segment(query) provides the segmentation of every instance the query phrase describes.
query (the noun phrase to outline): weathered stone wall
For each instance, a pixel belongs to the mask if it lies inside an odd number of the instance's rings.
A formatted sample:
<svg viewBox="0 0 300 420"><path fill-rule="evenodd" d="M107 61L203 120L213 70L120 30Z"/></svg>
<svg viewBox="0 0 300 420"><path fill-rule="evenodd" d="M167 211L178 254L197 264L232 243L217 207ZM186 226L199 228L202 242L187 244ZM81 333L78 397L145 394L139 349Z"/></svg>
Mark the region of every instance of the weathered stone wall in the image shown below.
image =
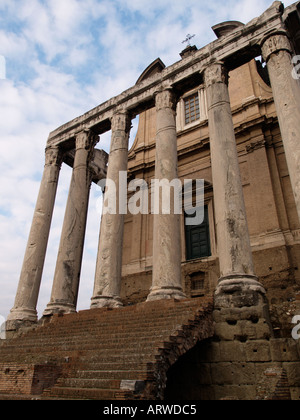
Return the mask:
<svg viewBox="0 0 300 420"><path fill-rule="evenodd" d="M218 400L222 399L249 400L270 400L274 399L300 400L300 343L292 339L264 339L264 326L258 327L254 319L243 325L243 335L235 336L239 328L232 320L227 322L227 326L219 325L222 329L222 339L216 336L212 339L200 343L173 366L168 374L168 381L165 395L167 399L198 400Z"/></svg>

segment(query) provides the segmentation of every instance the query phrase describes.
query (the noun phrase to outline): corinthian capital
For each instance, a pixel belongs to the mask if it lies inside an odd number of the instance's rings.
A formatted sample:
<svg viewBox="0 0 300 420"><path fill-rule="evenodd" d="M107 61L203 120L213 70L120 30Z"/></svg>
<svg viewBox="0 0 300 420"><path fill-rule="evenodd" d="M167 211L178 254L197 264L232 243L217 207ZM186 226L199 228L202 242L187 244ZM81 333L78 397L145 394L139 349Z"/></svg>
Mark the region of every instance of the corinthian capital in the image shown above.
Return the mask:
<svg viewBox="0 0 300 420"><path fill-rule="evenodd" d="M55 146L49 146L51 147L47 147L45 151L45 166L56 166L60 167L62 163L62 160L63 154L59 147Z"/></svg>
<svg viewBox="0 0 300 420"><path fill-rule="evenodd" d="M280 51L287 51L291 54L291 45L289 40L287 36L284 32L282 32L271 35L261 43L262 47L262 54L265 61L268 62L268 61L272 54L277 53Z"/></svg>
<svg viewBox="0 0 300 420"><path fill-rule="evenodd" d="M169 108L171 108L174 112L176 109L176 98L174 92L170 89L165 89L155 94L155 100L156 108L158 111L162 109Z"/></svg>
<svg viewBox="0 0 300 420"><path fill-rule="evenodd" d="M111 119L111 124L112 132L121 131L126 132L124 133L129 133L131 126L131 120L127 111L119 111L114 114Z"/></svg>
<svg viewBox="0 0 300 420"><path fill-rule="evenodd" d="M217 62L210 65L210 66L205 69L204 76L206 88L216 83L223 83L228 85L228 72L224 64L219 62Z"/></svg>
<svg viewBox="0 0 300 420"><path fill-rule="evenodd" d="M92 150L98 142L99 140L99 136L90 130L83 130L76 135L76 149L81 149Z"/></svg>

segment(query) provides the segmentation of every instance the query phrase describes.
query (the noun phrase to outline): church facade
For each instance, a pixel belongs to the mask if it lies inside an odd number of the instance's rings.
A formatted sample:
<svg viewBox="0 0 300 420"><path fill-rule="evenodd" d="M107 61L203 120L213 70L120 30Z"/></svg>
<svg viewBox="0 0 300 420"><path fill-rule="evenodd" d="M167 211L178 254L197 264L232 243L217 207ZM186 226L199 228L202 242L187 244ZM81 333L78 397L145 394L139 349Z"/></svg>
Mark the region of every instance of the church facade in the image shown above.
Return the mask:
<svg viewBox="0 0 300 420"><path fill-rule="evenodd" d="M241 176L255 270L256 274L266 289L276 329L282 328L282 309L293 302L300 287L299 268L300 226L290 180L273 96L267 71L259 59L254 59L229 73L229 93ZM178 175L183 185L185 180L204 180L204 221L199 225L192 226L186 225L186 215L183 208L180 218L181 240L181 280L184 292L189 297L198 297L213 294L220 276L214 205L214 188L212 176L207 105L205 86L201 84L192 89L179 98L176 111L178 166ZM153 249L153 216L149 206L149 212L135 214L128 213L125 217L122 272L122 300L128 305L146 300L152 283ZM128 183L141 179L147 182L150 202L151 198L151 181L155 176L155 154L156 120L155 109L150 109L140 114L138 131L133 145L128 155ZM157 59L142 75L140 81L152 74L163 70L163 63ZM188 48L185 54L194 54L193 48ZM194 185L193 207L195 207L196 190Z"/></svg>

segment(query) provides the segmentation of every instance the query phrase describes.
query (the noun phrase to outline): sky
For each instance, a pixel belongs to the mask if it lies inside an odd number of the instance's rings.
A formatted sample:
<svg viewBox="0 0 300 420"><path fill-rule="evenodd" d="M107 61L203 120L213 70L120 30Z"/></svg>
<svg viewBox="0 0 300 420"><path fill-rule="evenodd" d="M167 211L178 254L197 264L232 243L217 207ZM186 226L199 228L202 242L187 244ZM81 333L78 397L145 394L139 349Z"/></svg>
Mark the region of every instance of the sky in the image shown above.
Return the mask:
<svg viewBox="0 0 300 420"><path fill-rule="evenodd" d="M211 27L216 24L228 20L238 20L245 23L258 16L272 4L271 0L152 0L0 0L0 242L0 317L6 317L13 305L44 164L44 150L49 132L134 85L144 69L159 56L167 67L180 59L179 53L185 48L182 42L188 34L194 34L193 43L199 48L216 39ZM71 174L71 169L62 165L38 305L39 318L50 299L53 277ZM100 190L94 185L91 190L90 202L78 304L78 309L88 309L92 295L100 224L99 203ZM108 132L102 136L97 147L109 151L110 136ZM135 122L130 141L133 142L137 124ZM286 0L285 6L292 4L294 0Z"/></svg>

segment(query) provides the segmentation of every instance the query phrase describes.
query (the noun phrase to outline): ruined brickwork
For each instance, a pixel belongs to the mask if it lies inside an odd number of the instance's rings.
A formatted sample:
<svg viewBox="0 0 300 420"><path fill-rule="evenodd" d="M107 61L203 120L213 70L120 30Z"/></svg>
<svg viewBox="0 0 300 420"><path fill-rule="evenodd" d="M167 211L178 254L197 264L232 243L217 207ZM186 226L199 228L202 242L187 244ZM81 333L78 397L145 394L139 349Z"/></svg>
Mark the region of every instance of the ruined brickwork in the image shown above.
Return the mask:
<svg viewBox="0 0 300 420"><path fill-rule="evenodd" d="M50 133L46 150L45 168L14 305L8 318L7 335L12 338L32 326L36 329L14 340L8 340L0 349L0 395L11 391L10 384L21 371L33 383L35 368L52 362L44 386L40 383L42 398L60 397L102 399L247 399L256 400L300 399L300 341L292 337L293 317L300 314L300 166L300 83L292 63L292 57L300 52L300 3L287 7L276 0L262 15L245 25L239 22L225 22L212 27L218 39L201 49L189 45L180 55L182 59L167 68L159 58L149 65L133 87ZM104 212L101 222L91 310L76 314L76 308L90 184L105 178L113 183L114 189L107 188L105 200L116 194L118 212ZM38 328L36 307L60 168L63 163L69 164L73 170L51 296ZM150 211L152 179L172 181L203 180L204 192L203 222L190 226L184 213L175 212L176 202L171 200L169 214L163 210L162 194L157 196ZM138 179L147 190L148 208L138 214L121 210L121 192ZM100 135L108 130L112 133L109 157L96 147ZM138 114L140 121L133 147L127 151L131 122ZM36 341L46 359L41 363L39 351L32 350L29 345ZM200 184L194 183L191 198L193 205ZM56 372L61 372L53 385L45 384ZM136 191L128 189L128 202ZM81 351L76 339L85 343ZM52 333L48 342L45 338L47 331ZM114 340L108 338L115 327ZM105 346L99 348L97 337ZM151 329L151 318L155 324L155 330ZM8 352L15 349L13 358ZM70 351L74 362L68 359Z"/></svg>

